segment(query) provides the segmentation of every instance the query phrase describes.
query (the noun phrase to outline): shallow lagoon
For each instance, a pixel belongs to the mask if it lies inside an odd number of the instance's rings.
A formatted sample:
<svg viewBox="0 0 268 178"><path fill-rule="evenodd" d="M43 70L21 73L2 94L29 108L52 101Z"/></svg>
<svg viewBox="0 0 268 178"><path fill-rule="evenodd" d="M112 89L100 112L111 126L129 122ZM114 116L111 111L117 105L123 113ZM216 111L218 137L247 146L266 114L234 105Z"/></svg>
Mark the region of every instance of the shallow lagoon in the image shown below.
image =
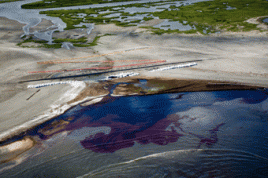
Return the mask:
<svg viewBox="0 0 268 178"><path fill-rule="evenodd" d="M45 177L55 176L60 177L75 177L79 176L90 177L130 177L165 177L191 176L200 177L247 177L253 174L267 175L263 172L268 165L268 140L267 136L268 126L268 91L226 91L204 92L191 92L143 96L113 97L108 97L99 103L89 106L77 106L51 121L36 128L27 134L35 138L39 142L34 148L20 157L21 165L18 161L2 164L0 168L9 166L13 168L4 172L0 176L18 177L32 177L36 176Z"/></svg>

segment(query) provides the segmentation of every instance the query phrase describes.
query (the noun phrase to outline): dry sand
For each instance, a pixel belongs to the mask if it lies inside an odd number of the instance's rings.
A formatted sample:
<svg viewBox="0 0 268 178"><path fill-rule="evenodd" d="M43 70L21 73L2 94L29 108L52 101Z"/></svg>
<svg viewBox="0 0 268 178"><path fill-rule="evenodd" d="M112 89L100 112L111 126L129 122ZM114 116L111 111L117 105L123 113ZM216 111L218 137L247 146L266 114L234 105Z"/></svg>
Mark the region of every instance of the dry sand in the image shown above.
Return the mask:
<svg viewBox="0 0 268 178"><path fill-rule="evenodd" d="M241 33L237 34L227 33L211 36L191 35L191 36L175 34L157 36L136 27L123 28L112 25L106 25L96 26L92 33L102 35L108 33L113 33L117 35L101 37L98 45L90 48L75 48L70 50L60 49L22 48L15 45L20 41L19 36L23 34L21 27L24 25L13 21L0 18L0 25L1 29L0 36L0 78L1 76L0 89L1 94L0 103L0 141L8 137L8 132L12 129L14 135L19 130L20 132L27 129L27 124L21 127L21 125L29 122L33 125L44 121L55 115L62 113L72 105L68 102L74 99L76 95L82 91L85 86L82 84L76 87L65 84L41 88L37 93L37 89L27 89L27 85L50 82L53 81L47 81L18 83L21 81L51 77L53 74L29 74L28 71L45 70L59 70L90 67L92 64L79 63L77 64L51 64L41 65L36 63L39 62L57 59L61 59L108 53L136 48L137 47L151 47L150 49L142 50L130 51L123 53L95 58L89 58L84 60L103 60L154 59L167 60L167 62L180 62L202 60L195 67L154 72L150 72L144 69L137 70L141 75L141 77L164 77L176 79L198 79L233 82L264 87L268 87L268 38L267 33ZM94 99L96 95L106 94L102 89L100 94L94 90L83 91L90 96L80 97L85 101L89 99ZM11 29L2 23L12 23L15 30L11 31ZM46 115L46 119L35 122L41 115ZM45 27L50 22L42 22ZM74 100L74 105L80 101ZM48 114L52 107L53 112ZM119 62L113 65L121 65ZM30 100L26 100L31 96Z"/></svg>

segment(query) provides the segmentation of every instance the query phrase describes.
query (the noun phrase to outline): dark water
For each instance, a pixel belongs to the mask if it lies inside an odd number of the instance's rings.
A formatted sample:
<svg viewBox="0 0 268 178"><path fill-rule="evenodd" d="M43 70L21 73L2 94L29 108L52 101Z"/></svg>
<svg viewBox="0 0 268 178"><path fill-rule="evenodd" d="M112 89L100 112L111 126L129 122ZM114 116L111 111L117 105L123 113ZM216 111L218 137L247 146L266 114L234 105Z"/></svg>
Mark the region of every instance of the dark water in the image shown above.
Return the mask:
<svg viewBox="0 0 268 178"><path fill-rule="evenodd" d="M34 148L20 156L18 160L0 165L0 177L133 177L266 177L268 165L268 91L230 91L200 92L123 97L108 97L99 103L91 106L77 106L55 119L36 128L27 134L35 138L39 142Z"/></svg>

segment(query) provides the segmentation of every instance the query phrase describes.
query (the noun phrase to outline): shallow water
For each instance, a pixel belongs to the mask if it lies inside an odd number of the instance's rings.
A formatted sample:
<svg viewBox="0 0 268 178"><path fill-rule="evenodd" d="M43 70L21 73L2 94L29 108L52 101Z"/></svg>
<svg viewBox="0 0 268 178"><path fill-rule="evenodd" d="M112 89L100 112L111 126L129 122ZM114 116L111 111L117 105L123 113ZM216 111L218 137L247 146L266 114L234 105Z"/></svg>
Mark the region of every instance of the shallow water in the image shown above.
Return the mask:
<svg viewBox="0 0 268 178"><path fill-rule="evenodd" d="M57 31L58 30L62 31L65 27L66 29L66 24L59 18L55 17L51 17L47 16L44 14L39 14L39 10L40 12L42 10L30 9L21 9L21 5L29 3L39 1L37 0L29 0L25 1L19 1L7 3L0 4L0 17L5 17L12 20L15 20L21 23L25 24L27 25L23 27L25 34L29 34L29 30L31 26L32 27L38 25L41 21L42 18L49 20L50 20L58 27Z"/></svg>
<svg viewBox="0 0 268 178"><path fill-rule="evenodd" d="M176 29L180 31L185 31L193 29L196 29L194 25L192 28L189 24L185 25L179 22L175 21L171 21L165 20L165 21L157 25L153 26L153 27L162 29L166 30L170 29L171 30L176 30Z"/></svg>
<svg viewBox="0 0 268 178"><path fill-rule="evenodd" d="M237 7L232 7L227 5L226 11L227 10L235 10L236 8Z"/></svg>
<svg viewBox="0 0 268 178"><path fill-rule="evenodd" d="M139 79L139 83L134 84L134 86L141 87L143 89L147 89L151 88L147 86L147 80L145 79Z"/></svg>
<svg viewBox="0 0 268 178"><path fill-rule="evenodd" d="M143 96L115 97L107 97L99 103L89 106L77 106L51 121L41 125L27 133L39 142L35 147L20 157L21 163L17 161L1 164L0 169L9 166L14 168L2 172L1 177L33 177L37 176L44 177L75 177L79 176L86 177L177 177L247 177L254 175L266 176L265 171L268 166L268 139L267 135L268 127L268 90L264 91L226 91L204 92L190 92ZM145 85L146 81L141 80L141 85ZM57 121L61 124L50 124Z"/></svg>

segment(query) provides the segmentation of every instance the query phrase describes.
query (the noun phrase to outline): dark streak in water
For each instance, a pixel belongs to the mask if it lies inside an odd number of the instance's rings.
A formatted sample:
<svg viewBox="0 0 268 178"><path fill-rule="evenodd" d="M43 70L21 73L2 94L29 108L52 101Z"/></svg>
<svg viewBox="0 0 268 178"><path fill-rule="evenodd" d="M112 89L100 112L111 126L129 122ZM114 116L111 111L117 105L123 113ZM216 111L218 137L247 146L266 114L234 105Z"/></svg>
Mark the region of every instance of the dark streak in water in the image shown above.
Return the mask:
<svg viewBox="0 0 268 178"><path fill-rule="evenodd" d="M194 134L190 132L188 133L195 136L201 139L199 144L197 148L200 148L202 144L206 144L207 146L211 146L216 143L218 142L217 132L218 132L220 127L224 125L226 123L222 123L218 125L214 128L215 129L209 130L209 131L211 135L209 138L206 138L200 135Z"/></svg>

